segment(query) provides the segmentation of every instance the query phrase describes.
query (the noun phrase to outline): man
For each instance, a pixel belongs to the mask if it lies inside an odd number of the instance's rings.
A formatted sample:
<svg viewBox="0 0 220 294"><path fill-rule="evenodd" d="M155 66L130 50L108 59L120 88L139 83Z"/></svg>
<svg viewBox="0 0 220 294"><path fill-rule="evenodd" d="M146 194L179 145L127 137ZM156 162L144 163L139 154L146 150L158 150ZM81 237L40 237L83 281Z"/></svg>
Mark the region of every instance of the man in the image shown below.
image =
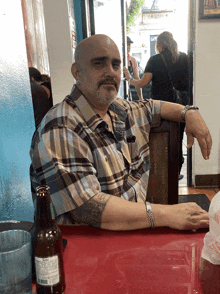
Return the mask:
<svg viewBox="0 0 220 294"><path fill-rule="evenodd" d="M79 43L75 52L75 61L71 70L76 82L71 94L65 98L63 102L52 108L43 119L40 126L33 136L30 154L32 162L31 174L33 198L35 202L35 187L47 184L50 188L55 216L59 224L83 223L96 227L111 230L129 230L161 226L166 226L178 229L188 229L204 227L208 227L208 214L194 203L171 205L147 204L147 213L145 203L146 199L149 171L149 149L148 142L150 127L160 124L161 118L176 121L182 121L181 113L185 107L181 105L153 100L130 102L116 97L119 88L121 77L121 60L119 51L114 41L105 35L94 35ZM205 159L209 158L212 140L204 121L197 110L187 110L185 114L189 148L193 145L194 137L198 140L202 154Z"/></svg>
<svg viewBox="0 0 220 294"><path fill-rule="evenodd" d="M131 38L127 36L127 55L128 69L131 75L134 79L140 79L139 74L138 65L136 59L130 55L131 48L131 44L134 42L130 39ZM143 100L142 90L143 89L139 87L135 87L136 90L139 98L139 100ZM134 100L135 99L132 99L131 87L129 90L130 100ZM130 88L130 85L129 86Z"/></svg>

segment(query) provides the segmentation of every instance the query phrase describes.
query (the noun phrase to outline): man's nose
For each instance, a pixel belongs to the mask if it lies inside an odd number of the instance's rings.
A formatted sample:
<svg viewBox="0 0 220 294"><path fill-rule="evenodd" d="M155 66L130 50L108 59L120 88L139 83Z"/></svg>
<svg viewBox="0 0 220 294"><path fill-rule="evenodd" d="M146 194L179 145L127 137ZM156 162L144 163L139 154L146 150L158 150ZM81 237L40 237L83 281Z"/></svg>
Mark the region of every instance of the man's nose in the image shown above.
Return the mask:
<svg viewBox="0 0 220 294"><path fill-rule="evenodd" d="M107 64L107 66L105 68L105 74L109 76L115 76L116 73L114 67L113 69L113 65L111 63Z"/></svg>

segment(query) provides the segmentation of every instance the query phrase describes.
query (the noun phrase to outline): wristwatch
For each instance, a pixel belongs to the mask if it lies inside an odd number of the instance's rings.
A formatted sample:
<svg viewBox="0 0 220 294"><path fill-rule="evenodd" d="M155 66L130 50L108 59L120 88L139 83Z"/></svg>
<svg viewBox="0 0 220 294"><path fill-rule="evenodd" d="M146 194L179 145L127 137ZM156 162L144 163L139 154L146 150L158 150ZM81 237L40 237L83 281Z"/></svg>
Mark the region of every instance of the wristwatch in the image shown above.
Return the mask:
<svg viewBox="0 0 220 294"><path fill-rule="evenodd" d="M185 116L187 111L193 109L195 110L199 110L200 109L196 106L190 105L186 105L182 111L181 113L181 117L184 122L185 122Z"/></svg>
<svg viewBox="0 0 220 294"><path fill-rule="evenodd" d="M149 221L151 228L155 228L153 215L150 202L146 202L146 209L148 216Z"/></svg>

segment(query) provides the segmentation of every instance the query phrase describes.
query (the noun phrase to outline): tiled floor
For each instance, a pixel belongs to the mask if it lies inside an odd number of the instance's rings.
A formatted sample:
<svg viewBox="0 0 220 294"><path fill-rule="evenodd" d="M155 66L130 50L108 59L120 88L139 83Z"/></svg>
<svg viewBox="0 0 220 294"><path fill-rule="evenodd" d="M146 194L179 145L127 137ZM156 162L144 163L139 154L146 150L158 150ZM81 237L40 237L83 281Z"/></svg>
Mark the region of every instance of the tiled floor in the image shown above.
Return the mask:
<svg viewBox="0 0 220 294"><path fill-rule="evenodd" d="M183 179L179 181L179 195L196 194L205 194L209 199L210 201L214 196L214 195L220 191L220 189L216 188L214 188L196 189L191 187L187 187L187 150L186 145L187 139L185 134L184 132L183 147L183 152L185 161L182 167L181 174L185 175Z"/></svg>

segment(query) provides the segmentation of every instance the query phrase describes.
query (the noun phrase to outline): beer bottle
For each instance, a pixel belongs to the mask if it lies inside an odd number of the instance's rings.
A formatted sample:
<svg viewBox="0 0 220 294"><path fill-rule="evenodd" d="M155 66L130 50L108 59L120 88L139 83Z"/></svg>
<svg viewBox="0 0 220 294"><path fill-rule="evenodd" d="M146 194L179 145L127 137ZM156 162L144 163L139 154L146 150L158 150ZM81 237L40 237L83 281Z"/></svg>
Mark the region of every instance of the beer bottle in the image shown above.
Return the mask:
<svg viewBox="0 0 220 294"><path fill-rule="evenodd" d="M65 281L63 261L63 252L61 232L55 220L52 219L51 210L50 211L51 198L48 186L42 186L37 188L37 200L36 204L35 225L35 229L33 235L33 242L34 258L36 274L36 278L37 294L50 294L54 293L59 294L64 293L65 287Z"/></svg>

